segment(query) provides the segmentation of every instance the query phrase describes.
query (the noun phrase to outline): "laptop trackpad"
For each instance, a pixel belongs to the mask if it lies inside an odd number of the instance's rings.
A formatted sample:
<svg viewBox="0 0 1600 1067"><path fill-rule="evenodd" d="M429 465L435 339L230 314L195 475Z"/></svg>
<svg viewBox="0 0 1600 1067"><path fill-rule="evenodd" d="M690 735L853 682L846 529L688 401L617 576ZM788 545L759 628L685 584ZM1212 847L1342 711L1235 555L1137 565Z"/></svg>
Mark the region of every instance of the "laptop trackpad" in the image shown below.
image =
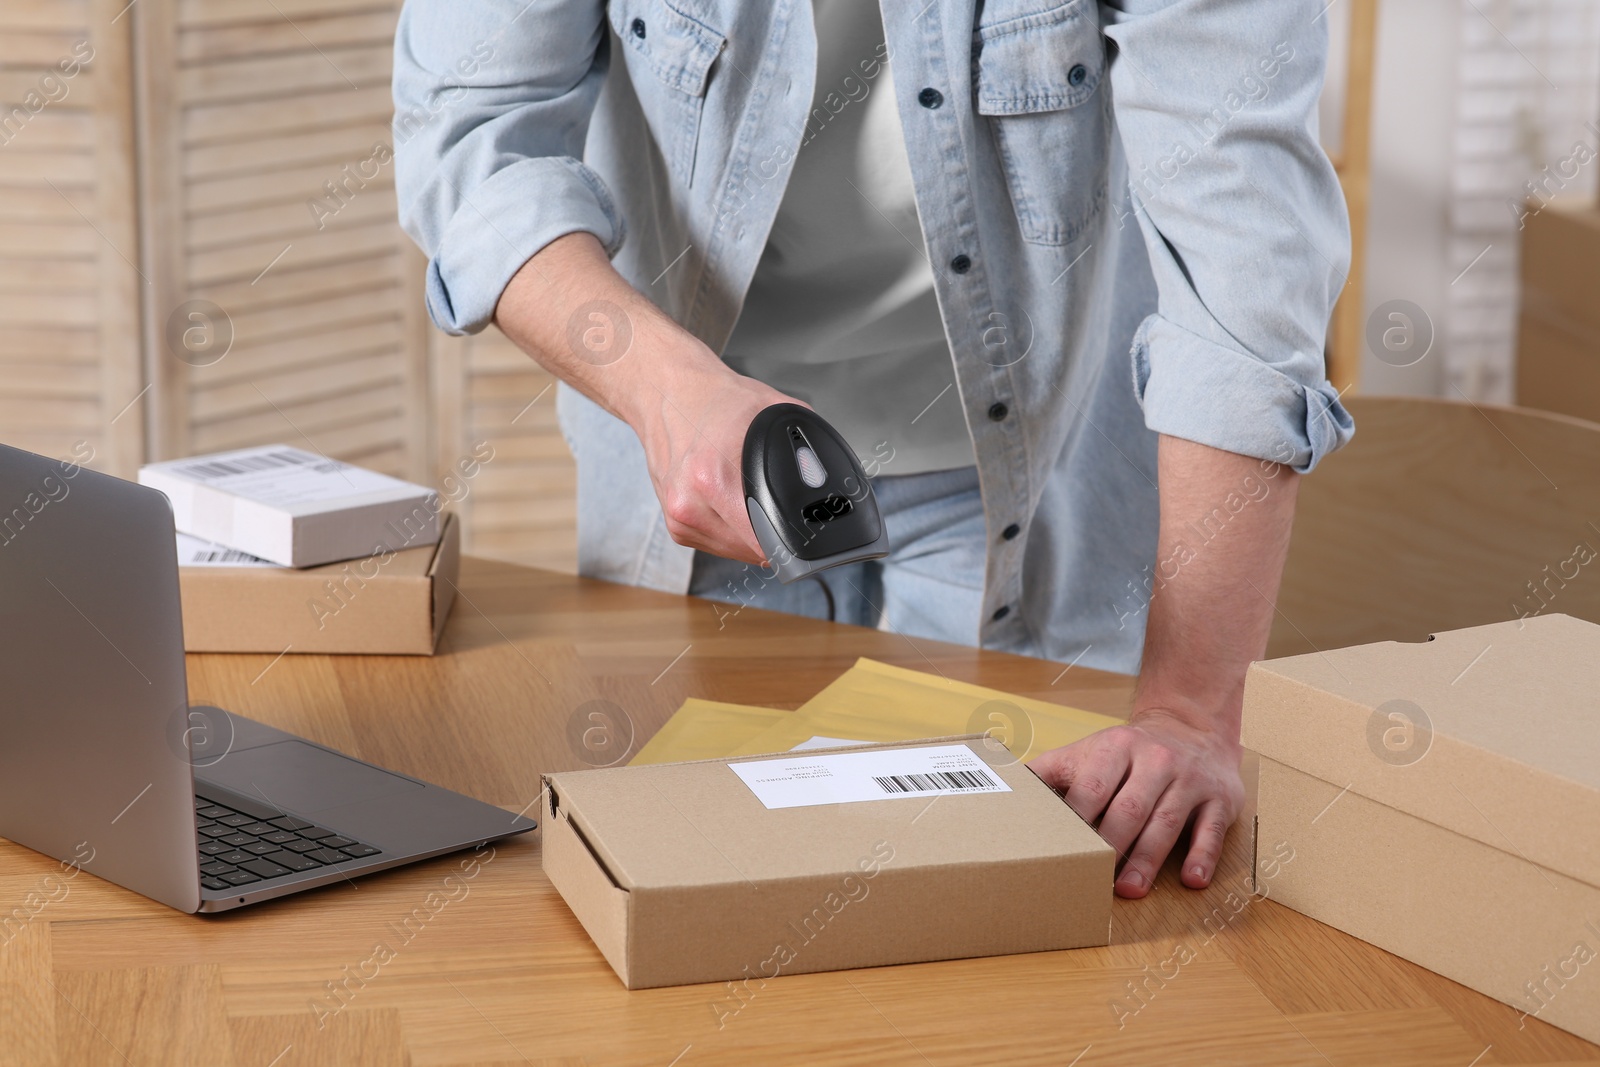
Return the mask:
<svg viewBox="0 0 1600 1067"><path fill-rule="evenodd" d="M204 770L204 778L248 797L259 798L280 809L309 813L375 799L423 787L418 783L295 739L232 752Z"/></svg>

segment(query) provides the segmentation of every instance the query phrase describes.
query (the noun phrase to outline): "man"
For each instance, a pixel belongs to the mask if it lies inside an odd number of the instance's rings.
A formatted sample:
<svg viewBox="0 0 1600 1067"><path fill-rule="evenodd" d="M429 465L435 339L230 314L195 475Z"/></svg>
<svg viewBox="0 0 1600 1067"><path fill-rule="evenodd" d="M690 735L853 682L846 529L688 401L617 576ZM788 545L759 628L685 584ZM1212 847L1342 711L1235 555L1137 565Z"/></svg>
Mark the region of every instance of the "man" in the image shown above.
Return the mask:
<svg viewBox="0 0 1600 1067"><path fill-rule="evenodd" d="M396 42L397 182L403 223L429 254L428 309L443 330L470 333L493 323L563 381L559 411L578 465L580 569L587 574L1140 674L1129 723L1041 756L1033 765L1124 856L1116 891L1142 897L1187 825L1184 885L1207 886L1242 799L1238 735L1244 668L1265 649L1300 474L1349 438L1353 426L1323 374L1323 334L1349 258L1339 187L1311 128L1327 50L1319 0L883 0L712 0L407 0ZM744 507L738 462L745 428L763 406L798 398L837 426L868 465L892 540L891 556L784 588L768 579Z"/></svg>

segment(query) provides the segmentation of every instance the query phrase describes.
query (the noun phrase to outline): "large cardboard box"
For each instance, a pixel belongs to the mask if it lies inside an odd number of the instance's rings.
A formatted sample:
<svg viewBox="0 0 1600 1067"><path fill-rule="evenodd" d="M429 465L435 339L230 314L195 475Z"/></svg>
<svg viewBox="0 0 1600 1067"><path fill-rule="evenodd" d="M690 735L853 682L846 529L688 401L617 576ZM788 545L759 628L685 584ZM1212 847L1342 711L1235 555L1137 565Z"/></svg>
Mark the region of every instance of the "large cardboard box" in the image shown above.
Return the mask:
<svg viewBox="0 0 1600 1067"><path fill-rule="evenodd" d="M1517 359L1516 402L1521 405L1600 421L1600 210L1591 204L1554 204L1527 216L1523 235L1522 260L1522 298Z"/></svg>
<svg viewBox="0 0 1600 1067"><path fill-rule="evenodd" d="M1107 944L1109 936L1115 854L1056 794L1010 755L979 735L781 754L555 773L545 777L543 869L628 989L719 981L737 983L713 1006L721 1019L734 1014L769 980L784 974Z"/></svg>
<svg viewBox="0 0 1600 1067"><path fill-rule="evenodd" d="M438 543L312 568L300 569L255 565L179 566L185 648L191 652L433 654L455 597L460 555L459 522L446 513Z"/></svg>
<svg viewBox="0 0 1600 1067"><path fill-rule="evenodd" d="M1256 835L1257 879L1276 901L1592 1041L1600 1041L1600 626L1555 614L1437 634L1426 643L1380 643L1253 664L1245 684L1244 743L1261 755Z"/></svg>

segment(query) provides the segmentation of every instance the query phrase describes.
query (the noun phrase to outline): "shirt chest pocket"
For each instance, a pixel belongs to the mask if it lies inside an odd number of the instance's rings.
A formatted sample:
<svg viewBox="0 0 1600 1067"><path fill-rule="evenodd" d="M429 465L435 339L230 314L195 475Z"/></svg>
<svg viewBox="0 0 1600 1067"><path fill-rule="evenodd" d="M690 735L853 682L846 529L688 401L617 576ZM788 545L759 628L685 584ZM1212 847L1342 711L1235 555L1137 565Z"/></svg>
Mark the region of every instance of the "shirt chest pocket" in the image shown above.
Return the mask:
<svg viewBox="0 0 1600 1067"><path fill-rule="evenodd" d="M1108 194L1110 136L1112 132L1109 85L1101 87L1106 75L1106 52L1094 0L1069 0L1037 11L1040 0L989 0L974 38L976 109L989 125L1022 235L1030 243L1066 246L1078 238L1104 207ZM1035 10L1010 16L1009 7Z"/></svg>
<svg viewBox="0 0 1600 1067"><path fill-rule="evenodd" d="M622 0L607 5L610 26L620 41L622 55L645 119L672 175L686 186L691 185L707 88L716 59L726 45L725 36L664 0Z"/></svg>

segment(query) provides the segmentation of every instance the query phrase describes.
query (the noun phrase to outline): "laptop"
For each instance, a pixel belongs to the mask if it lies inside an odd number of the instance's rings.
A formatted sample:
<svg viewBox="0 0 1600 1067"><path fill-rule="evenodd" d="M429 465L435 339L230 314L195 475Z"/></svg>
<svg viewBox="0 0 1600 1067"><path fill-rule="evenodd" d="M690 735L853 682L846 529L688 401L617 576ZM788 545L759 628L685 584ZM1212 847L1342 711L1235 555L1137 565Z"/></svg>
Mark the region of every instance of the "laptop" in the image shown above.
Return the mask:
<svg viewBox="0 0 1600 1067"><path fill-rule="evenodd" d="M174 525L170 504L157 490L0 444L0 835L61 861L63 871L84 870L187 913L221 912L534 830L535 821L217 708L188 703Z"/></svg>

